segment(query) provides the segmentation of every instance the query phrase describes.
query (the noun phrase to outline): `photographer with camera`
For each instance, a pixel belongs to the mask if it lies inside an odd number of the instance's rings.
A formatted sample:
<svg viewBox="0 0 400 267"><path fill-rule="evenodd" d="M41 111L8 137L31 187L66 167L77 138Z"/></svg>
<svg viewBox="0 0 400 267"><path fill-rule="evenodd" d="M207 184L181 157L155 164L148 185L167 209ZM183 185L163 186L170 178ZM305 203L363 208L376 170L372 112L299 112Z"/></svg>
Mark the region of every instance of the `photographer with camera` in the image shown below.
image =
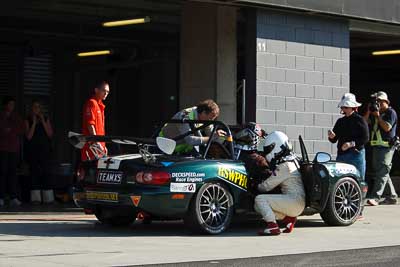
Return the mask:
<svg viewBox="0 0 400 267"><path fill-rule="evenodd" d="M367 203L372 206L377 206L387 184L389 185L390 192L390 196L384 200L384 204L397 204L397 195L390 176L390 172L392 165L392 161L394 150L392 147L392 141L396 139L397 119L397 113L389 106L390 102L386 93L381 91L371 95L371 101L368 105L368 108L364 116L370 128L370 144L372 155L372 169L375 175L372 177L373 185L370 194L370 199L368 199Z"/></svg>

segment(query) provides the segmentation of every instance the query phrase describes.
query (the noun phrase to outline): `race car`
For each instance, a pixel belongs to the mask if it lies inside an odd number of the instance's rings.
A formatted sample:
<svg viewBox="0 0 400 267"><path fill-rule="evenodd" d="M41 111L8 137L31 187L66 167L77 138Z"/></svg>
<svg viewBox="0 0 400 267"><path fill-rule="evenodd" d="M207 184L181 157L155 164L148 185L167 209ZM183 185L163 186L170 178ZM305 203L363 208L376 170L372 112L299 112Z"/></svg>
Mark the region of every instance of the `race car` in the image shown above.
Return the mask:
<svg viewBox="0 0 400 267"><path fill-rule="evenodd" d="M130 225L138 216L147 221L161 219L183 219L186 226L195 233L219 234L225 231L229 226L233 217L240 213L254 213L253 204L256 193L249 187L253 178L249 176L244 164L240 159L240 150L234 146L235 138L228 126L220 121L172 120L167 123L189 123L191 127L189 132L172 139L160 137L151 139L115 136L86 136L70 133L70 141L77 149L87 142L109 142L136 146L139 153L110 156L80 163L77 173L78 182L74 188L73 198L77 206L84 208L86 213L93 213L101 223L115 225ZM328 225L345 226L353 224L362 210L367 188L358 171L353 165L332 161L329 154L322 152L317 153L314 160L310 161L302 138L299 137L301 150L300 169L306 192L306 207L302 215L310 215L318 213ZM173 154L176 142L188 135L201 130L213 124L213 133L219 129L226 131L225 142L210 138L206 146L189 154Z"/></svg>

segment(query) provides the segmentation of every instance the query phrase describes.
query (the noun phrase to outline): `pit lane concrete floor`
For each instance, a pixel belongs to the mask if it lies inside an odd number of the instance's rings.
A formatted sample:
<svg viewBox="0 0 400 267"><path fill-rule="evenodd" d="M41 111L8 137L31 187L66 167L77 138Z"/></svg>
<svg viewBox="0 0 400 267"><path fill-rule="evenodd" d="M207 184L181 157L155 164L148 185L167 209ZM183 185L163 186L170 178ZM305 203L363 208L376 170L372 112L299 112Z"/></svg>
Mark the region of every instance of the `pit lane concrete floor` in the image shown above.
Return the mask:
<svg viewBox="0 0 400 267"><path fill-rule="evenodd" d="M184 231L182 222L155 222L149 226L137 223L125 228L113 228L98 224L93 216L75 212L60 213L56 212L28 212L0 213L0 266L117 266L217 260L331 251L379 247L400 245L400 229L398 221L400 217L400 205L382 205L375 207L366 207L364 212L365 220L357 222L349 227L329 227L324 224L318 215L301 217L293 233L270 237L261 237L254 234L261 225L259 221L250 221L235 223L230 230L220 236L192 236Z"/></svg>

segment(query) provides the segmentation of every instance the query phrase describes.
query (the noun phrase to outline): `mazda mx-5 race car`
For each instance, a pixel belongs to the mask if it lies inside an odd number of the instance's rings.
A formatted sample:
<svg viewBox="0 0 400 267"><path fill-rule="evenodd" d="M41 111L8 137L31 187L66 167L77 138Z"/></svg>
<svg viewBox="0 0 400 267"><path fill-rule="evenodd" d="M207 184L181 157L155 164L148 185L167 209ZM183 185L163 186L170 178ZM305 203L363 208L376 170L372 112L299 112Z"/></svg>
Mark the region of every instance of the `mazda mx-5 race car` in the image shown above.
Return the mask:
<svg viewBox="0 0 400 267"><path fill-rule="evenodd" d="M210 234L218 234L224 232L229 226L233 216L239 213L254 212L253 205L256 192L250 190L249 185L253 178L248 175L244 163L239 160L241 151L234 146L235 138L228 126L219 121L173 120L168 123L191 123L190 131L171 140L161 137L150 139L110 136L86 136L70 133L70 142L79 148L86 142L111 142L136 146L139 153L110 156L91 161L82 162L77 172L78 183L74 189L73 197L76 204L88 213L94 213L98 220L104 223L114 225L128 225L136 219L138 214L147 219L183 219L186 226L193 231ZM367 185L362 180L358 171L353 165L332 161L329 154L321 152L317 153L313 161L309 160L303 140L299 137L302 156L299 160L299 166L306 192L306 207L302 215L310 215L319 213L327 225L345 226L353 224L363 208L363 200L367 191ZM175 141L201 130L210 125L214 125L213 132L221 128L228 134L223 143L211 139L201 151L194 150L192 155L173 155Z"/></svg>

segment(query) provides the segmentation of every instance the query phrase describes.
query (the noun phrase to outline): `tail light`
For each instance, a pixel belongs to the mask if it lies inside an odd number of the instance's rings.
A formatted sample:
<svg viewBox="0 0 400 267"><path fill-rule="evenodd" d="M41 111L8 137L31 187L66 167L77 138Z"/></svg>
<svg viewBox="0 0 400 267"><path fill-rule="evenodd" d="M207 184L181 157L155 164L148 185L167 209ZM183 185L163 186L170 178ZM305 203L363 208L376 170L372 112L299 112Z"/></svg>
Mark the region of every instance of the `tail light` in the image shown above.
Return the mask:
<svg viewBox="0 0 400 267"><path fill-rule="evenodd" d="M81 166L80 166L77 171L77 175L78 181L80 181L84 179L85 177L85 171L83 167Z"/></svg>
<svg viewBox="0 0 400 267"><path fill-rule="evenodd" d="M138 172L136 175L136 181L137 183L155 185L164 185L170 182L171 176L170 174L166 172L157 171L154 171L150 172Z"/></svg>

